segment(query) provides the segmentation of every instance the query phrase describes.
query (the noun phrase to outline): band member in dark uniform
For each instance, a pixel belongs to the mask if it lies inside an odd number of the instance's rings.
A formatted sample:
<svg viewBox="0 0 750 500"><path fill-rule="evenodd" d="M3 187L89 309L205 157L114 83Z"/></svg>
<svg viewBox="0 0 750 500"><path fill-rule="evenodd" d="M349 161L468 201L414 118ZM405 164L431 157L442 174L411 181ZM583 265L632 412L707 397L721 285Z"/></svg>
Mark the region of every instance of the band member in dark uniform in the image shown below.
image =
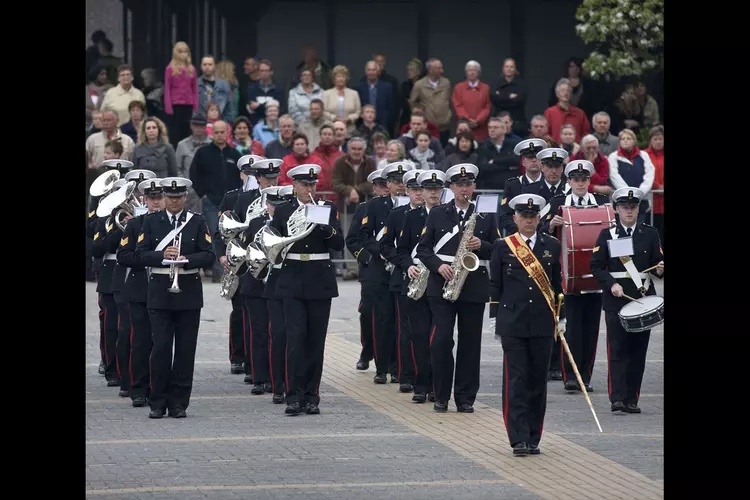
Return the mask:
<svg viewBox="0 0 750 500"><path fill-rule="evenodd" d="M397 206L389 213L384 234L379 243L380 253L393 267L390 273L390 290L395 310L396 326L396 346L397 374L399 381L399 391L405 393L412 392L415 380L416 368L414 359L412 355L410 329L406 305L407 299L406 295L401 293L404 286L404 278L406 271L411 264L411 259L404 259L397 255L397 237L403 228L405 215L408 211L418 209L423 205L422 189L416 179L421 170L409 170L403 176L403 182L406 187L406 193L409 198L409 203Z"/></svg>
<svg viewBox="0 0 750 500"><path fill-rule="evenodd" d="M97 289L99 296L99 305L102 312L105 358L105 378L109 387L115 387L120 385L120 379L118 375L117 362L118 316L118 311L112 287L114 270L116 263L116 251L123 232L114 224L114 211L109 216L98 218L95 234L93 238L92 253L94 259L101 259L101 265L98 272ZM110 195L116 191L123 188L128 182L122 178L115 182Z"/></svg>
<svg viewBox="0 0 750 500"><path fill-rule="evenodd" d="M136 216L128 221L117 251L117 264L125 267L128 272L124 283L123 292L128 302L131 322L131 331L129 360L130 386L130 397L134 407L146 406L149 393L149 359L152 345L151 328L147 306L148 275L144 265L135 261L134 256L137 239L143 225L144 218L164 209L164 200L163 189L158 178L140 182L138 189L143 194L148 213Z"/></svg>
<svg viewBox="0 0 750 500"><path fill-rule="evenodd" d="M360 320L361 353L356 365L356 370L368 370L370 361L374 358L374 343L372 306L373 288L377 288L367 279L366 274L369 268L368 263L372 260L372 256L362 242L360 236L362 222L367 215L367 208L369 203L389 193L386 181L381 175L383 169L378 169L369 174L367 180L372 184L375 198L358 204L347 234L345 242L348 249L357 260L359 269L358 280L361 285L361 298L358 309Z"/></svg>
<svg viewBox="0 0 750 500"><path fill-rule="evenodd" d="M252 167L255 162L264 159L256 155L244 155L237 162L237 166L240 171L240 177L243 183L241 188L234 189L226 192L219 205L219 216L226 211L234 211L240 220L244 221L248 203L244 208L237 206L240 198L249 199L250 202L259 196L258 189L250 189L250 181L252 177ZM236 293L232 298L232 308L229 321L229 343L230 373L237 374L250 371L247 365L243 370L243 360L245 356L244 333L242 311L242 304ZM217 227L217 232L213 235L216 255L219 256L220 263L226 267L226 247Z"/></svg>
<svg viewBox="0 0 750 500"><path fill-rule="evenodd" d="M387 384L387 374L391 373L391 383L398 383L397 360L392 356L395 338L395 324L394 305L389 290L390 275L385 266L386 261L380 252L379 242L385 234L388 215L396 204L396 196L404 194L403 174L413 168L411 162L401 161L388 164L381 172L381 177L385 179L389 190L389 194L372 200L367 204L367 214L363 219L359 234L360 241L370 254L370 259L365 279L369 282L368 291L373 326L374 348L374 355L376 367L375 384Z"/></svg>
<svg viewBox="0 0 750 500"><path fill-rule="evenodd" d="M428 215L433 208L439 205L446 177L444 172L437 170L418 170L417 182L423 189L423 203L421 207L407 212L404 218L403 228L397 238L397 254L402 263L401 267L407 271L403 281L401 294L406 300L406 306L409 328L411 351L415 366L414 394L411 400L417 403L423 403L428 399L434 403L429 337L432 325L432 315L426 294L416 300L407 297L410 281L418 277L420 270L420 262L416 255L417 247L422 230L425 228Z"/></svg>
<svg viewBox="0 0 750 500"><path fill-rule="evenodd" d="M547 377L556 328L556 297L561 292L560 241L537 230L540 212L546 203L543 197L533 194L521 194L510 201L508 206L516 212L515 223L519 231L503 239L498 239L492 252L490 271L491 278L490 287L490 316L496 318L496 335L500 336L504 353L503 366L503 415L513 455L538 454L546 407Z"/></svg>
<svg viewBox="0 0 750 500"><path fill-rule="evenodd" d="M188 188L193 184L189 179L171 177L160 180L166 196L166 210L144 218L143 226L136 243L135 260L150 267L147 300L153 343L150 359L150 376L151 392L149 400L150 418L162 418L168 409L169 415L175 418L185 418L192 390L196 347L203 301L202 281L198 270L211 266L215 259L211 237L205 217L184 209Z"/></svg>
<svg viewBox="0 0 750 500"><path fill-rule="evenodd" d="M117 324L118 331L117 346L117 372L120 383L119 397L130 397L131 378L129 369L130 361L131 316L129 308L129 302L124 290L125 284L129 271L126 266L116 261L113 272L111 289L113 293L118 313ZM135 187L133 195L142 199L138 187L142 181L156 178L156 174L149 170L137 169L129 172L125 177L126 182L135 182ZM126 215L120 222L127 227L128 221L132 219L132 215ZM116 213L119 209L112 213L113 221ZM124 231L121 231L121 238L124 238Z"/></svg>
<svg viewBox="0 0 750 500"><path fill-rule="evenodd" d="M267 302L263 297L265 285L262 280L263 276L257 279L249 271L240 278L239 289L235 295L241 298L243 310L244 338L246 366L253 381L252 394L258 395L273 392L269 362L269 318ZM255 162L252 168L259 178L276 180L280 172L280 167L283 162L277 159L268 159ZM242 242L244 249L253 242L255 234L270 221L266 206L265 213L252 219L249 223L249 228L243 232ZM270 186L261 190L261 196L265 191L278 205L283 200L276 196L278 192L278 186ZM247 222L244 213L242 217L243 222Z"/></svg>
<svg viewBox="0 0 750 500"><path fill-rule="evenodd" d="M88 252L92 252L93 244L93 240L97 231L97 226L99 219L96 214L99 202L103 196L91 196L87 222L87 239L89 247ZM98 371L99 375L105 375L106 365L106 349L104 319L104 307L101 301L101 294L98 298L99 312L98 314L100 326L100 345L101 359ZM102 161L105 171L116 170L120 171L120 180L134 167L132 162L126 160L116 159ZM92 269L95 278L98 284L102 261L91 253L92 264Z"/></svg>
<svg viewBox="0 0 750 500"><path fill-rule="evenodd" d="M282 264L271 265L269 262L262 296L266 301L270 323L269 357L271 382L273 395L272 400L274 404L281 404L285 402L286 382L286 338L283 300L276 297L275 288ZM266 205L269 216L268 224L274 216L276 206L294 201L293 186L288 185L276 188L277 196L272 195L273 191L268 191L266 198ZM275 188L271 186L268 190Z"/></svg>
<svg viewBox="0 0 750 500"><path fill-rule="evenodd" d="M550 204L553 197L559 194L567 195L570 191L570 187L563 175L564 165L568 158L568 154L564 149L558 148L547 148L538 153L537 157L541 161L543 178L538 193L544 198L547 203L540 214L540 219L545 221L548 211L551 209ZM560 353L563 349L561 341L557 338L551 356L548 380L563 381L562 367L563 369ZM566 307L564 306L561 312L561 318L566 317Z"/></svg>
<svg viewBox="0 0 750 500"><path fill-rule="evenodd" d="M664 273L663 252L657 230L649 225L637 222L639 205L645 194L640 189L626 186L614 192L612 196L619 219L618 225L610 229L602 230L596 243L591 262L591 271L602 287L607 336L608 370L608 388L612 412L641 413L638 403L640 390L646 363L646 356L651 330L640 332L627 332L620 323L618 312L631 301L625 295L637 299L643 296L657 295L651 276L662 278ZM608 240L632 237L633 257L610 257ZM656 266L649 273L640 272Z"/></svg>
<svg viewBox="0 0 750 500"><path fill-rule="evenodd" d="M506 236L517 232L517 228L513 220L514 212L508 207L507 202L519 194L526 193L539 194L542 179L541 164L537 156L539 152L547 147L547 143L541 139L532 138L519 142L514 149L514 153L521 158L521 164L525 171L523 175L509 178L505 184L501 206L499 227L502 235Z"/></svg>
<svg viewBox="0 0 750 500"><path fill-rule="evenodd" d="M566 338L587 391L592 393L593 389L590 383L595 361L601 315L602 301L601 290L583 293L566 294L565 298ZM570 194L558 194L550 200L550 209L540 224L541 230L553 235L563 227L564 220L559 213L560 206L573 206L582 207L603 205L609 202L606 197L588 192L589 181L595 170L591 162L584 160L574 160L565 167L565 175L571 187ZM563 380L565 389L569 391L581 390L576 379L573 368L561 344L559 353L563 369Z"/></svg>
<svg viewBox="0 0 750 500"><path fill-rule="evenodd" d="M431 210L417 248L416 256L430 271L426 293L432 314L433 322L430 338L430 346L435 396L434 411L443 412L447 410L454 379L453 334L455 322L458 316L458 344L455 365L455 379L454 396L458 412L474 413L473 405L479 388L482 326L485 304L488 300L488 288L489 284L487 264L498 232L495 214L483 214L476 213L477 206L470 201L475 188L475 180L480 170L473 164L464 163L449 168L446 172L454 198L449 202ZM464 228L476 212L473 235L466 244L465 251L475 253L479 261L478 269L470 272L462 269L467 275L456 301L443 299L445 282L453 282L454 272L452 265L464 239Z"/></svg>
<svg viewBox="0 0 750 500"><path fill-rule="evenodd" d="M332 298L338 296L335 270L331 261L330 252L343 250L344 241L335 205L328 201L314 202L315 185L318 181L320 166L312 164L304 164L288 170L287 175L292 178L296 199L276 207L270 226L284 237L289 237L288 222L293 213L302 205L324 205L330 207L328 224L315 226L310 234L290 245L283 261L281 269L271 271L279 273L275 291L276 298L283 299L287 342L286 373L287 399L286 414L296 415L304 411L309 414L319 414L319 388L323 367L325 341L330 314Z"/></svg>

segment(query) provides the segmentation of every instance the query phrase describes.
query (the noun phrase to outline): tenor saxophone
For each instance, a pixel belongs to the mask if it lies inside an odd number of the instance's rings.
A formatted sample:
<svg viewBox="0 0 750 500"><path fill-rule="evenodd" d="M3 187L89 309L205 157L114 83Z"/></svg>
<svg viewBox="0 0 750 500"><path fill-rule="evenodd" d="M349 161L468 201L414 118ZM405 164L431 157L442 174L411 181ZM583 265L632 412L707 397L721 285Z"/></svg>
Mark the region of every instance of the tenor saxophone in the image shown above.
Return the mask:
<svg viewBox="0 0 750 500"><path fill-rule="evenodd" d="M458 248L451 266L453 273L453 278L444 284L442 297L446 300L453 302L457 300L461 293L465 280L469 273L476 270L479 266L479 259L477 255L468 249L468 241L472 238L476 222L477 213L475 210L467 221L462 233Z"/></svg>
<svg viewBox="0 0 750 500"><path fill-rule="evenodd" d="M420 261L416 264L420 273L415 279L411 279L408 286L407 296L411 299L416 301L422 298L426 290L429 276L429 269Z"/></svg>

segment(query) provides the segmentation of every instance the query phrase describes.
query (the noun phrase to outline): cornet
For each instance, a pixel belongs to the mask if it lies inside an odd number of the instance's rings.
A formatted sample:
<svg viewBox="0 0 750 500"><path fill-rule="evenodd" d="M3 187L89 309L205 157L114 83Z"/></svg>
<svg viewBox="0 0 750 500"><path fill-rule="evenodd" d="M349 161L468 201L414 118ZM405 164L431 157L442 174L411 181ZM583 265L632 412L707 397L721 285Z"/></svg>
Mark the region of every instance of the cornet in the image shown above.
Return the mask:
<svg viewBox="0 0 750 500"><path fill-rule="evenodd" d="M178 282L179 270L176 264L170 264L170 278L173 280L172 285L168 290L169 292L174 293L181 293L182 291L179 287ZM178 259L181 252L181 245L182 233L176 236L175 241L173 241L173 245L177 246Z"/></svg>

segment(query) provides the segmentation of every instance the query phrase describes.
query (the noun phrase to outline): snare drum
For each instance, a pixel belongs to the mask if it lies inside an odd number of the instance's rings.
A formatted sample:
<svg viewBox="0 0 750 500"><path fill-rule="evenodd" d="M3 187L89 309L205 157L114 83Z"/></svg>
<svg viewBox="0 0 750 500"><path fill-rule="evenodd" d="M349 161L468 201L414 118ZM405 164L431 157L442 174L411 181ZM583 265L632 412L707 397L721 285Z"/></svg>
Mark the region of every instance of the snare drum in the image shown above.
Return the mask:
<svg viewBox="0 0 750 500"><path fill-rule="evenodd" d="M620 310L618 314L621 324L626 331L631 332L642 332L653 328L664 322L664 301L663 297L657 296L647 296L635 301L629 302Z"/></svg>
<svg viewBox="0 0 750 500"><path fill-rule="evenodd" d="M559 238L561 242L562 287L565 294L587 293L600 292L601 288L598 282L591 273L590 268L591 257L598 238L603 229L608 229L614 224L615 216L611 203L597 206L582 207L570 206L561 206L561 215L564 221Z"/></svg>

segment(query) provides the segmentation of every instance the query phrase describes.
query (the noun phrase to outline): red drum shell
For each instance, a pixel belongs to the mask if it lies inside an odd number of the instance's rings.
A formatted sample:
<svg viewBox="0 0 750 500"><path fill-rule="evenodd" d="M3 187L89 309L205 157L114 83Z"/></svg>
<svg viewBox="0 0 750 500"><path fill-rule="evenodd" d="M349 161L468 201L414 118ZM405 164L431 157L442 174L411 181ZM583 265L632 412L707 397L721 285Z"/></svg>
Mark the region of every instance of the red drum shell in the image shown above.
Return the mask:
<svg viewBox="0 0 750 500"><path fill-rule="evenodd" d="M614 225L615 214L611 204L607 204L593 207L562 206L560 214L564 220L564 225L558 231L561 247L562 286L564 294L595 292L601 290L599 283L591 274L590 263L594 248L599 235L603 229L608 229Z"/></svg>

